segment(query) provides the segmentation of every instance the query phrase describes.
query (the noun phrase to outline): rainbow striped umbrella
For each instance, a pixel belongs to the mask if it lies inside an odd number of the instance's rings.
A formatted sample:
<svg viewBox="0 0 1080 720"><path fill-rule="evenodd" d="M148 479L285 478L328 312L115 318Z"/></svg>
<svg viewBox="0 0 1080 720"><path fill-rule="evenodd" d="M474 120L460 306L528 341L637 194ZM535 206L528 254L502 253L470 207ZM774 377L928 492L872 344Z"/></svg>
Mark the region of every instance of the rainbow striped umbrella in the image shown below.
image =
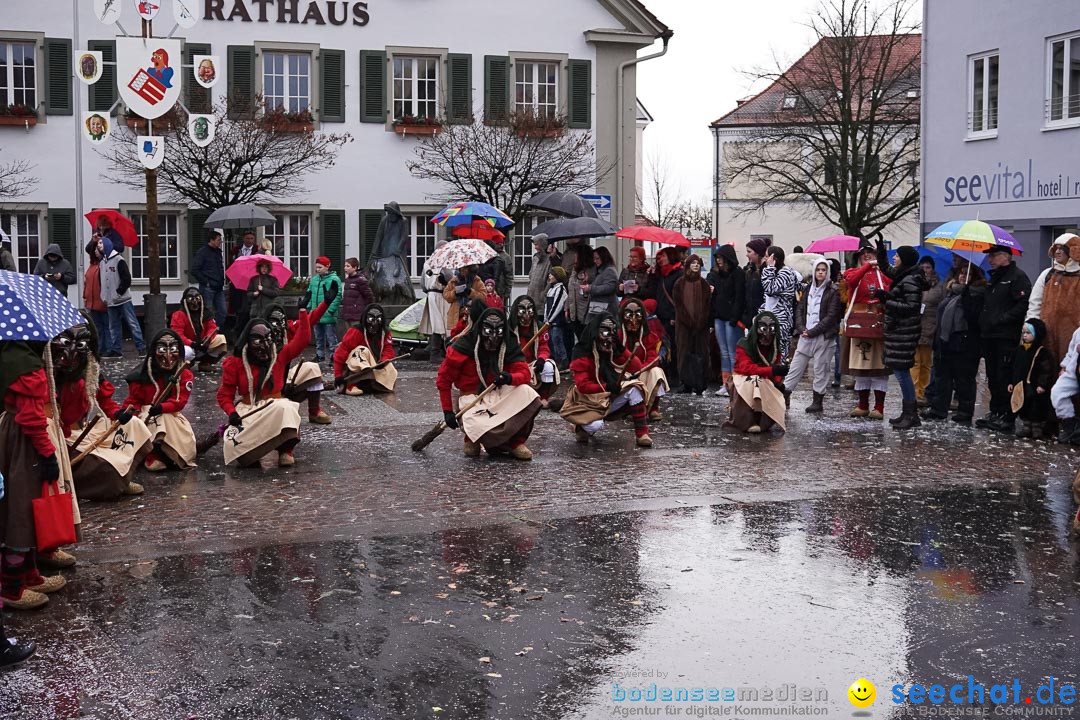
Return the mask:
<svg viewBox="0 0 1080 720"><path fill-rule="evenodd" d="M925 239L925 243L943 247L958 255L972 259L964 253L976 254L981 253L994 246L1001 246L1009 248L1013 255L1022 255L1022 247L1009 232L997 226L981 221L955 221L944 223L929 234Z"/></svg>
<svg viewBox="0 0 1080 720"><path fill-rule="evenodd" d="M515 223L511 218L495 207L483 202L459 202L449 205L432 218L432 223L451 228L462 225L469 225L478 220L485 221L493 227L498 228L507 227Z"/></svg>

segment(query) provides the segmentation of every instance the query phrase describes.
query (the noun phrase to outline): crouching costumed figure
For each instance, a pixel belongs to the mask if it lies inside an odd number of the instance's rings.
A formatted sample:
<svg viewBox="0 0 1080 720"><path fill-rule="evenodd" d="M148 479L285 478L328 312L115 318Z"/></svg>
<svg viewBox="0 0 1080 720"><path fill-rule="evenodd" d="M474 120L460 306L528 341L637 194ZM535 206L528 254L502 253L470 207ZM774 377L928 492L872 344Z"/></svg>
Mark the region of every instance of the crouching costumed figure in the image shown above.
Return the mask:
<svg viewBox="0 0 1080 720"><path fill-rule="evenodd" d="M669 391L669 383L663 370L659 365L659 352L661 341L648 327L646 310L642 301L636 298L627 298L621 303L620 310L621 326L617 336L626 349L640 364L642 368L639 377L644 388L649 421L658 421L662 419L660 408L660 398Z"/></svg>
<svg viewBox="0 0 1080 720"><path fill-rule="evenodd" d="M183 292L180 308L171 315L170 328L182 339L184 351L184 359L192 363L197 363L200 371L207 372L226 354L226 337L219 332L215 319L209 314L200 291L194 287L189 287Z"/></svg>
<svg viewBox="0 0 1080 720"><path fill-rule="evenodd" d="M392 363L395 356L392 335L386 327L385 313L381 305L372 303L365 308L361 321L347 331L334 353L333 358L336 391L340 394L359 396L365 393L390 393L394 391L398 374Z"/></svg>
<svg viewBox="0 0 1080 720"><path fill-rule="evenodd" d="M735 364L732 378L735 392L731 405L731 416L725 425L750 433L768 432L775 425L784 431L786 406L783 381L788 371L788 366L781 363L778 336L780 325L775 315L763 311L756 316L747 336L737 342Z"/></svg>
<svg viewBox="0 0 1080 720"><path fill-rule="evenodd" d="M516 339L531 369L530 385L537 391L544 409L548 407L551 396L560 383L560 376L555 362L550 359L550 338L546 330L537 337L535 342L530 345L530 341L539 329L535 322L537 305L529 296L525 295L515 300L508 315L508 321L510 332Z"/></svg>
<svg viewBox="0 0 1080 720"><path fill-rule="evenodd" d="M332 420L328 414L321 409L321 393L325 386L320 365L310 361L299 362L295 367L290 367L291 357L284 365L285 384L281 392L284 397L297 403L307 402L309 422L315 424L331 424ZM302 327L306 330L307 335L310 339L314 327L329 307L328 300L319 305L310 316L306 316L306 310L296 321L288 322L283 306L275 304L270 306L267 311L267 319L277 353L282 353L285 347L298 337Z"/></svg>

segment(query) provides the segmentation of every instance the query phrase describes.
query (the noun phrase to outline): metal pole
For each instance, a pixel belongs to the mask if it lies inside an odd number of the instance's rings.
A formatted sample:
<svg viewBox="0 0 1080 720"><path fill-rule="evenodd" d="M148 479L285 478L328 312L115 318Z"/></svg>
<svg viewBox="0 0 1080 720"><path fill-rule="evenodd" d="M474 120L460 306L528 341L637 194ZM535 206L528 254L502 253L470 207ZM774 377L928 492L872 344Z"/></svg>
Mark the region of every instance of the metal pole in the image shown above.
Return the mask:
<svg viewBox="0 0 1080 720"><path fill-rule="evenodd" d="M75 206L76 210L75 257L68 259L77 270L77 284L78 297L82 297L84 273L87 262L87 256L82 250L83 244L79 238L78 229L81 229L84 215L83 152L83 143L80 120L78 116L75 125ZM74 26L73 38L74 46L77 51L81 46L80 20L78 4L78 0L72 0L72 14ZM83 107L81 101L83 83L76 81L73 84L75 95L75 108Z"/></svg>
<svg viewBox="0 0 1080 720"><path fill-rule="evenodd" d="M157 169L145 169L146 197L146 270L149 282L149 293L144 296L144 319L146 326L146 335L149 339L165 328L166 307L164 298L161 294L160 279L160 247L157 178ZM142 20L142 38L147 39L152 37L152 22ZM148 134L153 135L152 122L148 120L147 127Z"/></svg>

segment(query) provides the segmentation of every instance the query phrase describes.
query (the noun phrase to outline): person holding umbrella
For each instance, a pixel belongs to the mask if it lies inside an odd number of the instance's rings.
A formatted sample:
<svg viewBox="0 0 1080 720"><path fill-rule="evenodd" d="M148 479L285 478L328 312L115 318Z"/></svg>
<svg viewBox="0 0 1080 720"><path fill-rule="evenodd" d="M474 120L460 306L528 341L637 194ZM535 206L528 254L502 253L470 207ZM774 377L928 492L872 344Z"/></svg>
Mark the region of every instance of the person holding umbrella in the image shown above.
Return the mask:
<svg viewBox="0 0 1080 720"><path fill-rule="evenodd" d="M484 300L486 293L484 281L479 277L477 265L469 264L459 268L453 280L446 285L443 291L443 296L449 305L446 321L446 327L451 330L453 336L453 329L457 327L461 316L461 311L474 299Z"/></svg>
<svg viewBox="0 0 1080 720"><path fill-rule="evenodd" d="M251 317L265 317L265 312L270 305L274 304L281 291L281 286L278 280L271 274L272 262L265 256L261 256L256 263L256 274L249 280L246 292L244 307L241 312L241 321L245 325Z"/></svg>

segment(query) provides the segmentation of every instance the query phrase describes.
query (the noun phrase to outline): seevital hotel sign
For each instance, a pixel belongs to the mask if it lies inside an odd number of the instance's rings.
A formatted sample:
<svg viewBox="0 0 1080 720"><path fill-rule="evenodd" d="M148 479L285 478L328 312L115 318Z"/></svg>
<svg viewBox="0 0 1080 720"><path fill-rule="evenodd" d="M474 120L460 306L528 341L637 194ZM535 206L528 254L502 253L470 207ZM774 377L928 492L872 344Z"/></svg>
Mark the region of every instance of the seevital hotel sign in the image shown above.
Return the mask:
<svg viewBox="0 0 1080 720"><path fill-rule="evenodd" d="M349 0L205 0L204 20L274 23L288 24L345 25L366 26L370 20L368 2Z"/></svg>

